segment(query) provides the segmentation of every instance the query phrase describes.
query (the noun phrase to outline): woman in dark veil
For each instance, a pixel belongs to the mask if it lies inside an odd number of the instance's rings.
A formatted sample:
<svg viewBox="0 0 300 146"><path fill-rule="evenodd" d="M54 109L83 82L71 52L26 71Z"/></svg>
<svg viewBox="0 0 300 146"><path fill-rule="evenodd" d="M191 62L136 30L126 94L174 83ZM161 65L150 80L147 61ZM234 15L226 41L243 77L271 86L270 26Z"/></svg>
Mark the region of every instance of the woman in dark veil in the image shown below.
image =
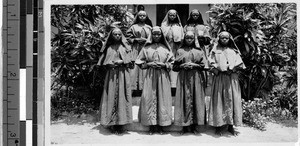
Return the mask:
<svg viewBox="0 0 300 146"><path fill-rule="evenodd" d="M139 122L143 125L150 126L149 134L152 135L156 131L163 135L163 131L162 127L171 125L172 117L172 102L170 82L169 71L171 70L174 59L173 54L164 36L160 27L157 26L153 28L151 36L147 42L137 58L135 63L140 67L146 71L144 78L144 89L142 93L140 104L139 113Z"/></svg>
<svg viewBox="0 0 300 146"><path fill-rule="evenodd" d="M172 9L168 11L161 24L161 26L164 36L166 36L166 38L171 48L174 57L176 57L176 52L180 45L184 37L183 27L181 23L181 21L178 14L176 10ZM171 82L171 86L172 88L176 88L177 72L170 71Z"/></svg>
<svg viewBox="0 0 300 146"><path fill-rule="evenodd" d="M111 30L103 46L100 51L102 55L101 55L97 65L102 66L107 70L105 78L104 87L100 103L100 124L109 128L114 134L119 134L124 132L123 125L127 124L132 123L132 102L130 82L130 70L133 66L131 56L131 50L125 37L122 32L119 28L115 28Z"/></svg>
<svg viewBox="0 0 300 146"><path fill-rule="evenodd" d="M139 11L135 18L135 19L132 25L128 30L126 36L128 37L128 41L131 45L132 47L132 57L134 61L144 45L145 45L146 41L150 35L151 34L152 24L149 23L151 22L146 12L144 11ZM132 89L135 90L142 90L144 77L143 75L143 71L135 65L133 69L131 71L131 81Z"/></svg>
<svg viewBox="0 0 300 146"><path fill-rule="evenodd" d="M196 125L204 125L206 120L205 107L204 78L203 80L202 72L204 68L208 68L205 54L202 49L198 48L196 44L197 40L193 31L187 31L182 45L177 51L176 59L173 66L173 70L178 71L178 76L176 88L175 106L174 115L174 124L180 126L184 126L180 134L183 134L190 130L195 134L199 134L198 133Z"/></svg>
<svg viewBox="0 0 300 146"><path fill-rule="evenodd" d="M208 118L208 124L215 127L216 129L215 133L218 135L223 135L222 126L227 126L229 132L235 136L238 135L238 132L234 130L233 125L238 126L242 125L242 114L241 91L237 70L246 68L241 58L239 50L236 45L230 33L226 31L222 31L224 32L219 33L217 41L210 53L209 60L209 64L211 67L211 72L213 72L211 96Z"/></svg>
<svg viewBox="0 0 300 146"><path fill-rule="evenodd" d="M189 17L187 21L187 23L184 28L184 32L190 31L194 31L196 35L196 38L198 38L198 36L204 36L205 40L204 43L205 45L209 45L211 40L209 35L209 31L207 27L204 24L202 16L199 10L195 9L191 11Z"/></svg>

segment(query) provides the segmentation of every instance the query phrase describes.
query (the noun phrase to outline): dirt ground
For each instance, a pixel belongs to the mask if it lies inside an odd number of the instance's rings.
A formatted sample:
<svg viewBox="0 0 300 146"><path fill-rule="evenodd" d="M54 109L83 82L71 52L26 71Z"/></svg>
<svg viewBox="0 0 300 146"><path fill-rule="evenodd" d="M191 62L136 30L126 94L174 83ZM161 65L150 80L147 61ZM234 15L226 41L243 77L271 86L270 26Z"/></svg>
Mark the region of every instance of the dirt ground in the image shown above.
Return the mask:
<svg viewBox="0 0 300 146"><path fill-rule="evenodd" d="M209 126L201 126L200 129L201 133L199 135L195 135L188 133L184 135L179 135L178 130L174 129L164 135L155 134L150 136L143 130L139 130L138 126L135 131L129 131L122 135L115 135L110 133L97 122L87 122L88 117L79 121L69 120L68 125L66 120L53 121L51 125L51 144L57 146L65 146L70 145L74 146L79 144L80 146L113 145L167 145L181 145L185 144L192 145L237 145L261 145L265 146L269 145L273 146L280 145L299 145L298 126L297 122L291 122L289 121L281 123L268 122L266 126L266 131L260 131L245 125L234 128L241 133L236 137L232 136L228 133L220 137L214 134L214 128ZM133 118L136 124L138 124L136 114L138 107L134 106L133 109Z"/></svg>

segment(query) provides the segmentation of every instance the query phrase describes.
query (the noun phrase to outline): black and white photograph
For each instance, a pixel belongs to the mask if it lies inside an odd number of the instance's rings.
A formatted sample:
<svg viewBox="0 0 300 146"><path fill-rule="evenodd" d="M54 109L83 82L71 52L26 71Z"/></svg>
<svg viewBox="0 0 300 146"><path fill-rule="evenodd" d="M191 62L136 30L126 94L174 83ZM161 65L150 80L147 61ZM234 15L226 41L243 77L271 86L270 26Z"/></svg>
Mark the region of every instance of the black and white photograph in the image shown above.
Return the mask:
<svg viewBox="0 0 300 146"><path fill-rule="evenodd" d="M82 0L81 3L50 3L49 21L44 31L50 36L46 38L45 54L49 53L49 74L45 74L49 92L50 111L49 140L53 146L74 145L170 145L203 145L210 144L221 145L225 144L246 145L295 145L299 140L298 130L297 51L297 2L235 3L226 2L222 3L187 1L146 2L140 1L136 3L110 1L94 3Z"/></svg>

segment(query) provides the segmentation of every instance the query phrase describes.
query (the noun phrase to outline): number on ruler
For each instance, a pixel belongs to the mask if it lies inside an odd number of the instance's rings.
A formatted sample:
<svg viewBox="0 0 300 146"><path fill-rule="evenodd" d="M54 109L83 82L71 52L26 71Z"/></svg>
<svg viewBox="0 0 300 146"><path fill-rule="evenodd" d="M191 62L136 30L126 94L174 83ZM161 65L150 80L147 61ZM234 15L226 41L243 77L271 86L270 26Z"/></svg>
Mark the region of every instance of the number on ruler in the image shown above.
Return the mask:
<svg viewBox="0 0 300 146"><path fill-rule="evenodd" d="M43 12L38 12L38 17L42 17Z"/></svg>
<svg viewBox="0 0 300 146"><path fill-rule="evenodd" d="M16 77L17 74L15 73L10 73L10 77Z"/></svg>
<svg viewBox="0 0 300 146"><path fill-rule="evenodd" d="M10 137L16 137L16 133L10 133Z"/></svg>

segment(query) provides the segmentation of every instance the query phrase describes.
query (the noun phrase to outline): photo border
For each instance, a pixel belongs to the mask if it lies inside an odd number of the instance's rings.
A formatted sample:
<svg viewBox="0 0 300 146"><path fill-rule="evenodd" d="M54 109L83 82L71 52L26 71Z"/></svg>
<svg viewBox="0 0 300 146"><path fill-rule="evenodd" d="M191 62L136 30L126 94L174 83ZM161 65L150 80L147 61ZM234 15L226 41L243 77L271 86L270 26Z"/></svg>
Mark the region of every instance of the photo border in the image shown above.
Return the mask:
<svg viewBox="0 0 300 146"><path fill-rule="evenodd" d="M44 65L44 79L45 83L44 87L44 117L37 117L38 119L42 118L44 122L44 145L46 146L51 145L51 5L59 5L78 4L82 5L87 4L169 4L167 3L178 4L183 4L182 0L165 0L161 1L157 0L143 0L143 3L139 0L122 0L120 3L120 0L61 0L44 0L44 12L43 16L44 22ZM254 146L252 145L271 146L278 146L289 145L287 146L299 145L299 118L298 120L298 142L272 143L265 142L263 143L225 143L225 145L249 145ZM204 0L200 1L194 0L184 0L184 3L193 4L209 4L222 3L217 0ZM294 0L266 0L262 3L297 3L297 16L299 13L300 7L298 1ZM224 3L249 3L249 0L228 0ZM117 145L115 144L69 144L75 146L85 146L100 145ZM212 143L200 143L200 145L216 145L221 143L210 144ZM118 144L121 145L141 145L139 144ZM67 144L55 144L55 146L69 145ZM250 3L260 3L262 2L257 1L256 1ZM299 36L297 39L297 44L299 41ZM298 97L298 106L300 103ZM147 145L154 145L152 144L144 144ZM300 47L297 45L297 49ZM165 143L160 145L166 145ZM298 17L297 24L299 21ZM300 26L298 24L297 28ZM188 145L193 145L192 143ZM224 143L221 144L224 145Z"/></svg>

